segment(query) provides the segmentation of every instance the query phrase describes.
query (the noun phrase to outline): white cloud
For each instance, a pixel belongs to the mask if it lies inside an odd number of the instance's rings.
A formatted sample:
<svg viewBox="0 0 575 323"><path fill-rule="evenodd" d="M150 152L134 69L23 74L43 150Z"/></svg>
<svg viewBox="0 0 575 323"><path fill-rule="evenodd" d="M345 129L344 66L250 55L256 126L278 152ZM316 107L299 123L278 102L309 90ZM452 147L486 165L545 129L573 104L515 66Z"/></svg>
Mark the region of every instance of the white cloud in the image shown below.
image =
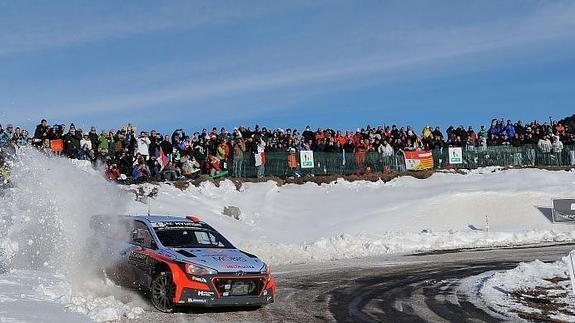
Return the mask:
<svg viewBox="0 0 575 323"><path fill-rule="evenodd" d="M237 20L253 18L279 11L291 10L305 5L305 3L295 2L281 3L271 6L265 3L255 4L246 9L244 4L233 2L222 4L209 1L175 1L157 2L153 7L145 6L143 2L138 5L115 2L75 2L45 3L27 4L23 2L0 2L0 56L14 55L23 52L28 52L69 46L113 39L119 39L142 34L170 30L183 30L193 28L201 25L229 23Z"/></svg>
<svg viewBox="0 0 575 323"><path fill-rule="evenodd" d="M419 69L424 76L427 67L465 57L480 61L485 53L521 51L531 46L545 46L547 42L554 42L572 39L575 35L575 3L557 3L543 5L527 15L514 15L494 20L487 19L476 23L443 24L435 28L414 28L400 25L393 29L364 30L360 33L352 29L346 34L345 29L333 31L340 33L327 40L313 38L301 41L302 47L309 46L310 52L305 52L295 43L286 44L271 48L258 47L253 49L258 55L249 52L244 56L236 58L236 62L222 61L221 65L232 66L251 65L255 67L238 73L223 73L218 79L201 77L188 82L147 88L135 93L93 97L68 94L57 100L42 103L42 107L34 108L40 114L55 117L73 117L77 115L99 114L121 110L129 111L141 108L185 102L193 106L193 102L220 101L236 97L292 92L300 98L313 95L319 91L325 91L346 86L353 87L374 79L395 79L406 69ZM207 58L205 63L217 66L219 57ZM133 74L134 82L143 79L142 75ZM121 24L109 30L119 30L123 28ZM131 25L127 30L142 30ZM152 28L164 28L161 22ZM368 50L362 50L362 46L367 44ZM319 45L311 47L315 40ZM355 39L345 38L354 35Z"/></svg>
<svg viewBox="0 0 575 323"><path fill-rule="evenodd" d="M196 81L188 84L180 84L162 89L101 100L97 99L82 103L84 112L95 111L101 112L145 107L178 101L225 97L226 96L266 91L281 88L297 87L299 91L309 85L336 82L343 79L370 76L375 74L390 73L398 69L424 65L461 56L479 56L483 53L503 49L507 50L526 45L532 45L547 41L573 37L575 33L575 5L566 7L560 6L546 7L531 16L519 17L506 21L448 29L430 30L418 30L404 35L402 40L411 46L411 51L394 52L389 43L384 43L374 52L361 56L347 57L341 60L316 63L286 70L276 68L273 72L265 72L209 82ZM80 104L74 103L69 108L76 108ZM262 56L261 60L265 62L267 57ZM64 104L61 109L68 111Z"/></svg>

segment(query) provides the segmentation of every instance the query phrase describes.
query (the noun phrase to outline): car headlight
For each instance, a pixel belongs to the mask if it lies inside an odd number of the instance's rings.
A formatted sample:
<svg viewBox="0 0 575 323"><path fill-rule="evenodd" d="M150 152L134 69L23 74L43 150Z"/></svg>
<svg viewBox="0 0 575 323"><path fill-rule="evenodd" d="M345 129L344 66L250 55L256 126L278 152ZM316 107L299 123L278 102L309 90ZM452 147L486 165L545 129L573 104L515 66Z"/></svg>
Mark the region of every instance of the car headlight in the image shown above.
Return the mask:
<svg viewBox="0 0 575 323"><path fill-rule="evenodd" d="M264 263L263 267L261 268L260 273L264 275L267 275L269 271L269 269L268 265Z"/></svg>
<svg viewBox="0 0 575 323"><path fill-rule="evenodd" d="M217 271L210 268L204 267L196 264L186 263L185 268L187 273L193 275L199 276L212 275L216 275Z"/></svg>

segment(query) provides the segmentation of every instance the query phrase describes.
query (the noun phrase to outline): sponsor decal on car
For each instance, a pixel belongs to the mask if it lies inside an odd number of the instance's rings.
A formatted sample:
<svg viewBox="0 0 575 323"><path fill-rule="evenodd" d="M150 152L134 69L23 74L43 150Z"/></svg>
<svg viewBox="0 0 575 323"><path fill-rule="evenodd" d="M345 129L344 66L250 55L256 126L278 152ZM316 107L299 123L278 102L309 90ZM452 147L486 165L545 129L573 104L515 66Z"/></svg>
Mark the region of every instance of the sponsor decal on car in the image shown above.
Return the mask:
<svg viewBox="0 0 575 323"><path fill-rule="evenodd" d="M212 256L212 260L213 259L216 261L222 262L227 261L243 262L247 262L247 261L244 257L226 256Z"/></svg>
<svg viewBox="0 0 575 323"><path fill-rule="evenodd" d="M210 297L214 296L214 292L208 291L198 291L198 296L203 297Z"/></svg>
<svg viewBox="0 0 575 323"><path fill-rule="evenodd" d="M232 264L225 264L224 263L223 268L230 269L254 269L256 268L252 265L248 265Z"/></svg>
<svg viewBox="0 0 575 323"><path fill-rule="evenodd" d="M160 229L165 228L175 228L173 227L182 228L200 228L204 227L203 224L183 221L171 221L169 222L158 222L152 223L152 227Z"/></svg>
<svg viewBox="0 0 575 323"><path fill-rule="evenodd" d="M209 301L206 299L202 299L188 298L188 303L206 303Z"/></svg>

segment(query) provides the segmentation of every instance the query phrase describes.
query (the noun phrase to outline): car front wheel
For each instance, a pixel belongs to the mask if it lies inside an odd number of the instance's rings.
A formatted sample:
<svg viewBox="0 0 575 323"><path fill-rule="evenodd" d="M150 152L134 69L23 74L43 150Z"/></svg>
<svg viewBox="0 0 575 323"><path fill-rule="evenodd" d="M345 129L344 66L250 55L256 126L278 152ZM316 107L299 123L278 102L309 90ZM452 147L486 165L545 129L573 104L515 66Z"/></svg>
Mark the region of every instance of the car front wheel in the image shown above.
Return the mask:
<svg viewBox="0 0 575 323"><path fill-rule="evenodd" d="M173 300L175 296L176 290L176 286L172 280L172 276L170 272L163 271L157 274L154 278L151 285L151 301L155 308L162 312L169 313L173 312L175 305Z"/></svg>

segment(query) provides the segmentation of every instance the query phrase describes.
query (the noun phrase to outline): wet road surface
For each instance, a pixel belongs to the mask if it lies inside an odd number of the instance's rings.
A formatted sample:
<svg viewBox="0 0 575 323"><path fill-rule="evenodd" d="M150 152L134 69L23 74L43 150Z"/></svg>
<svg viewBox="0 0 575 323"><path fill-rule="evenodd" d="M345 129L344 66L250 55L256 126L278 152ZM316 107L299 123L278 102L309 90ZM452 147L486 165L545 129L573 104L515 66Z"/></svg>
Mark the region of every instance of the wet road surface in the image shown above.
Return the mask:
<svg viewBox="0 0 575 323"><path fill-rule="evenodd" d="M278 284L277 298L275 303L261 309L186 309L174 314L165 314L149 309L139 320L163 322L215 321L220 322L321 322L328 321L351 322L500 322L502 317L493 317L482 309L476 307L457 289L459 280L488 271L514 268L520 262L538 260L545 261L555 261L565 256L575 248L574 244L566 244L503 249L481 250L459 250L413 255L401 255L377 258L347 260L316 264L295 265L275 268L275 277Z"/></svg>

